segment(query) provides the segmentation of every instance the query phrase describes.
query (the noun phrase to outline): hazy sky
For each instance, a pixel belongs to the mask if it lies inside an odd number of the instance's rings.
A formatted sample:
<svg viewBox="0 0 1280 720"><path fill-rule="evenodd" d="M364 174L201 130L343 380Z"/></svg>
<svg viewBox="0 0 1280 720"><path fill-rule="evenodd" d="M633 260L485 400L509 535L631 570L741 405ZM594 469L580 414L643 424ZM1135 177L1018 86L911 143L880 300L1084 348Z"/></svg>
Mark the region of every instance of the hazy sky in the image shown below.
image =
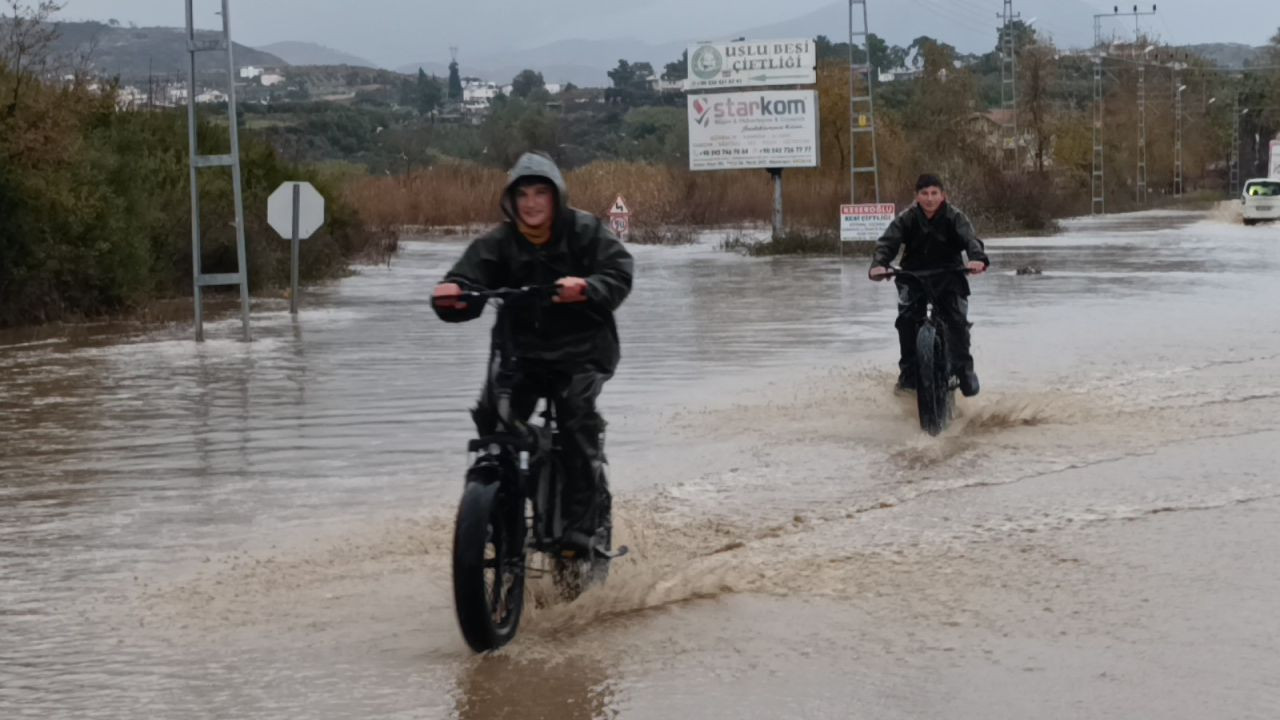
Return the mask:
<svg viewBox="0 0 1280 720"><path fill-rule="evenodd" d="M505 47L533 47L568 38L608 39L629 37L650 42L679 41L722 36L736 31L789 19L833 3L827 0L525 0L232 0L233 38L252 47L287 40L310 41L333 47L390 67L417 61L447 58L449 45L458 45L473 56L500 52ZM1280 25L1280 0L1158 0L1158 16L1144 19L1144 26L1169 42L1239 42L1262 45ZM131 21L141 25L184 25L184 0L68 0L63 18ZM946 4L948 12L972 12L977 18L1001 9L1001 0L870 0L872 16L912 5ZM198 24L215 28L220 0L195 0ZM1086 4L1109 11L1113 2L1084 0ZM1080 23L1087 29L1092 21L1085 16Z"/></svg>

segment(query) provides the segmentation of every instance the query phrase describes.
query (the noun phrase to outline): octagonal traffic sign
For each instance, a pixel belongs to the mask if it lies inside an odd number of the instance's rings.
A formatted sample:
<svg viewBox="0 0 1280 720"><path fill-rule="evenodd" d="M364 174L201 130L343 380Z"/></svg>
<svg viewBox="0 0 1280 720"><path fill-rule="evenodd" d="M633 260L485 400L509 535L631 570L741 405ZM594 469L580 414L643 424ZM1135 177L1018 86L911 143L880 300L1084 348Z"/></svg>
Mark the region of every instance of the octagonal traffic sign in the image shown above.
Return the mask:
<svg viewBox="0 0 1280 720"><path fill-rule="evenodd" d="M324 221L324 199L309 182L284 182L271 195L268 200L268 224L285 239L293 238L294 226L294 195L297 188L297 238L306 239L322 226Z"/></svg>

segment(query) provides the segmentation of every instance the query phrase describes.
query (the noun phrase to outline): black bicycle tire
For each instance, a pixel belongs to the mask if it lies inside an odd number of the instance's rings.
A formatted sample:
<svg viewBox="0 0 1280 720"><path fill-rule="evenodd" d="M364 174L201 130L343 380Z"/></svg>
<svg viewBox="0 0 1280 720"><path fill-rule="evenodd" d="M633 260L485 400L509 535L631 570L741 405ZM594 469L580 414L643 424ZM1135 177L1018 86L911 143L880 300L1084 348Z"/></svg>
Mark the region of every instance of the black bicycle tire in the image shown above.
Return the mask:
<svg viewBox="0 0 1280 720"><path fill-rule="evenodd" d="M499 499L500 484L492 482L468 481L465 487L456 518L453 551L453 578L456 614L465 641L475 652L487 652L501 647L515 636L523 609L524 572L515 572L512 586L507 590L508 614L501 622L495 622L492 602L484 574L485 548L490 542L490 527L503 528L494 533L494 557L501 558L511 551L505 538L514 532L509 518L504 518ZM502 582L500 572L494 582Z"/></svg>
<svg viewBox="0 0 1280 720"><path fill-rule="evenodd" d="M916 348L918 375L916 395L920 426L926 432L933 436L940 434L945 428L949 420L948 404L949 382L947 375L945 349L936 328L931 323L924 323L917 334Z"/></svg>

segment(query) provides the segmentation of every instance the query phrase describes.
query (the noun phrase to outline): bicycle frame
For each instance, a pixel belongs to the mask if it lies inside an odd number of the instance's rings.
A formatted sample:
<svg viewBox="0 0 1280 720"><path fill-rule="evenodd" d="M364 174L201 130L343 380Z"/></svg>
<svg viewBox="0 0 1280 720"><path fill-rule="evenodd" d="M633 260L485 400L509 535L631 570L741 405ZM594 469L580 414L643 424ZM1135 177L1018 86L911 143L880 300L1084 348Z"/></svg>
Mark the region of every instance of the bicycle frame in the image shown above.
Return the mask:
<svg viewBox="0 0 1280 720"><path fill-rule="evenodd" d="M563 472L559 465L560 447L553 397L545 396L538 399L545 406L539 414L543 424L530 424L514 416L512 397L520 372L514 349L510 316L506 310L508 303L524 300L536 302L554 292L555 287L535 286L520 289L474 290L464 292L461 299L468 302L497 299L503 301L497 322L496 368L491 368L497 415L498 431L469 442L468 449L473 455L471 468L495 468L499 472L486 474L486 480L507 484L506 492L523 508L526 501L532 501L532 513L524 517L527 547L538 552L553 552L565 530L562 504Z"/></svg>

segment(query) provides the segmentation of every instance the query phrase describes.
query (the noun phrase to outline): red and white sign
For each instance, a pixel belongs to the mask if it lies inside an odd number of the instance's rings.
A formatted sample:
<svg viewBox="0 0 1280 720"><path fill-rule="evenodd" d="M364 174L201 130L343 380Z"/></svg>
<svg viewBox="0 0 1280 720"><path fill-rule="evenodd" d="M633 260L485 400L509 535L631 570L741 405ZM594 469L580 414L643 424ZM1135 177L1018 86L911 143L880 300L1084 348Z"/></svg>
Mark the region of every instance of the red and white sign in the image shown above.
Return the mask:
<svg viewBox="0 0 1280 720"><path fill-rule="evenodd" d="M842 204L840 211L840 232L842 241L877 240L896 216L896 205L892 203L880 203L878 204Z"/></svg>
<svg viewBox="0 0 1280 720"><path fill-rule="evenodd" d="M627 240L629 235L630 224L630 212L622 196L618 194L608 213L609 223L611 230L622 240Z"/></svg>

